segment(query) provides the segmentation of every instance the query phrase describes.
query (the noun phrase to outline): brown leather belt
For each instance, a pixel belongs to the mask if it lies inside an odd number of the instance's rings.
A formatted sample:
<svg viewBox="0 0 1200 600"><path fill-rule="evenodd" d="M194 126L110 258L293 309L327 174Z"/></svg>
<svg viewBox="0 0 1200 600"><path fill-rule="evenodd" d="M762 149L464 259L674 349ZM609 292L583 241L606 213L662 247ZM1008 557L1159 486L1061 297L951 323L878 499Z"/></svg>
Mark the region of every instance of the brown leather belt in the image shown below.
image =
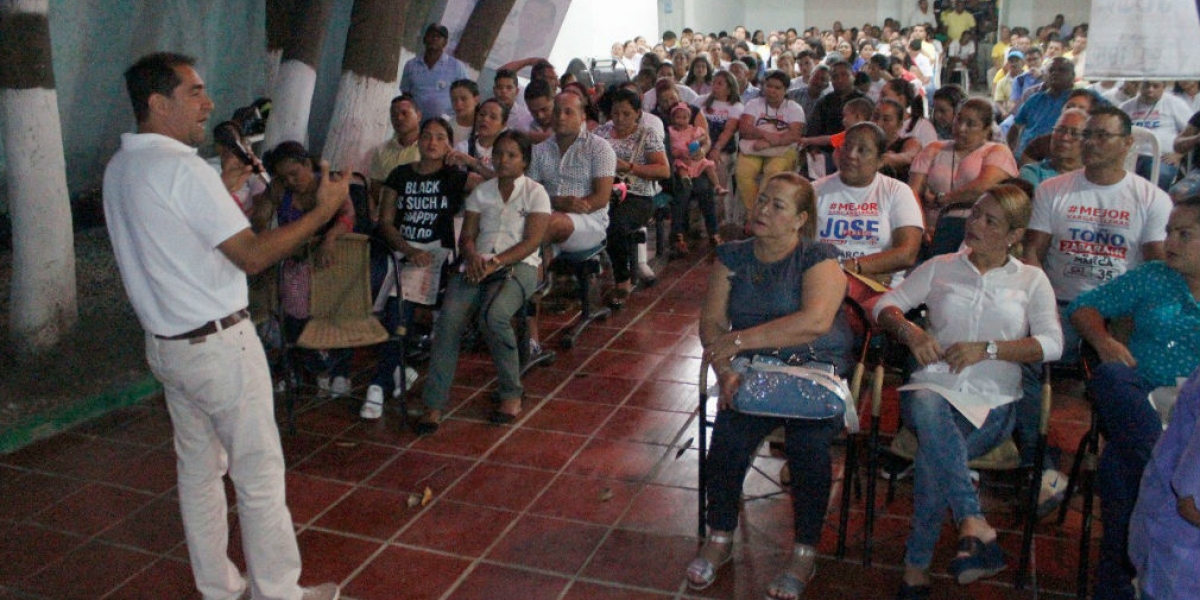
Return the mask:
<svg viewBox="0 0 1200 600"><path fill-rule="evenodd" d="M154 335L157 339L174 341L201 338L231 327L250 316L247 309L241 309L221 319L208 322L201 326L193 330L180 334L172 336L168 336Z"/></svg>

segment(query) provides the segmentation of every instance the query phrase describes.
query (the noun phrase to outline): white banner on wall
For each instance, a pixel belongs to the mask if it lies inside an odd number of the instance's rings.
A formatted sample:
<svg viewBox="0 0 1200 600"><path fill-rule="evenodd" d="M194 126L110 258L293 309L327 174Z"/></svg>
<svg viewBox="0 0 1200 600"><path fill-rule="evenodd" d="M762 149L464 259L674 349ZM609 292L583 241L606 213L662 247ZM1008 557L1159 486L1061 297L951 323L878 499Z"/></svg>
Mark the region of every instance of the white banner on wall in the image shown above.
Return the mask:
<svg viewBox="0 0 1200 600"><path fill-rule="evenodd" d="M1157 79L1164 80L1200 78L1200 61L1195 54L1195 42L1200 39L1200 16L1196 0L1093 0L1091 9L1087 55L1087 76L1088 80L1103 79Z"/></svg>

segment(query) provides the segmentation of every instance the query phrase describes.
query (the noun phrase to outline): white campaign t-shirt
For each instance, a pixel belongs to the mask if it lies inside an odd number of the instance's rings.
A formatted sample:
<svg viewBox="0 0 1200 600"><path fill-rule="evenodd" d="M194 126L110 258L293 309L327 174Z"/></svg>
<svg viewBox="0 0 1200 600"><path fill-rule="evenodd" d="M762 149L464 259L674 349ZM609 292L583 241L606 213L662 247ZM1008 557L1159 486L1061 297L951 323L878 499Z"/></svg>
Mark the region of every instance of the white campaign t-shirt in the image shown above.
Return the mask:
<svg viewBox="0 0 1200 600"><path fill-rule="evenodd" d="M1173 204L1167 194L1140 176L1127 172L1123 180L1113 185L1097 185L1087 180L1082 169L1045 180L1036 190L1029 229L1051 234L1052 238L1043 267L1053 286L1057 298L1062 301L1074 300L1079 294L1099 286L1143 263L1142 244L1163 241L1166 236L1165 228Z"/></svg>
<svg viewBox="0 0 1200 600"><path fill-rule="evenodd" d="M920 207L910 187L894 178L879 174L866 187L852 187L844 183L837 173L815 181L814 186L817 197L817 237L819 241L834 245L845 258L856 258L891 249L893 231L902 227L916 227L923 230L923 218ZM894 284L899 282L898 275L892 279Z"/></svg>
<svg viewBox="0 0 1200 600"><path fill-rule="evenodd" d="M803 108L794 101L786 99L778 109L768 107L766 98L759 97L749 101L744 104L743 116L747 115L751 116L757 129L769 132L778 132L787 130L791 123L798 122L803 124L806 120ZM757 140L748 140L742 139L739 144L740 151L744 154L756 156L781 156L795 145L777 146L759 150L752 148Z"/></svg>
<svg viewBox="0 0 1200 600"><path fill-rule="evenodd" d="M1170 93L1164 93L1158 102L1144 105L1137 96L1120 105L1121 109L1129 115L1133 125L1143 127L1153 132L1158 141L1160 155L1172 152L1175 138L1185 129L1193 112L1183 100ZM1139 155L1147 155L1151 153L1149 148L1142 146L1137 149Z"/></svg>

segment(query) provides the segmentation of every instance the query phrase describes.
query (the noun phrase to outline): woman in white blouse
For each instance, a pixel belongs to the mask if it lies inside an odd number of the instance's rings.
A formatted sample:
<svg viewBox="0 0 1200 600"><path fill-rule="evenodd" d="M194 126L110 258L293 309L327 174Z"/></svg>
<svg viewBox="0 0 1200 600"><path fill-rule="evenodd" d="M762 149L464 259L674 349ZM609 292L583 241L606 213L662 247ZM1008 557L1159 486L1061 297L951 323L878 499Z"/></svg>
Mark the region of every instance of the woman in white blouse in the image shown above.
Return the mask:
<svg viewBox="0 0 1200 600"><path fill-rule="evenodd" d="M1062 351L1062 335L1053 291L1044 273L1015 259L1032 210L1028 198L1019 188L1005 184L977 199L966 227L964 251L930 259L880 299L874 311L881 327L910 349L919 366L902 394L902 416L920 443L915 459L913 524L906 546L904 582L898 598L929 598L929 568L947 506L951 510L959 536L958 552L948 569L961 585L996 574L1006 565L994 530L982 515L978 495L969 478L967 460L984 454L1012 433L1016 402L1022 395L1020 364L1057 360ZM926 330L905 318L906 311L926 303L929 322Z"/></svg>

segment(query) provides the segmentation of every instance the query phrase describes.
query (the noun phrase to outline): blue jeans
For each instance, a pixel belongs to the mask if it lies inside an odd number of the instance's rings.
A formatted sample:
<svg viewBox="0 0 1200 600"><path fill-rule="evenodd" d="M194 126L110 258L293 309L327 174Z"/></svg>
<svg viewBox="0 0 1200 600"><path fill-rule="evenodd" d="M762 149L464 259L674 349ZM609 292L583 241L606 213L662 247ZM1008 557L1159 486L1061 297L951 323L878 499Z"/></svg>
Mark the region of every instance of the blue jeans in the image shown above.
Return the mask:
<svg viewBox="0 0 1200 600"><path fill-rule="evenodd" d="M1178 173L1178 166L1160 162L1160 170L1157 182L1153 182L1161 189L1165 191L1169 190ZM1145 155L1139 155L1136 161L1136 165L1135 170L1137 174L1145 178L1149 179L1152 168L1152 157Z"/></svg>
<svg viewBox="0 0 1200 600"><path fill-rule="evenodd" d="M462 334L471 315L478 313L479 328L487 343L498 372L498 392L501 399L520 398L523 393L516 336L512 324L513 316L523 307L535 288L537 279L537 269L525 263L514 264L510 277L504 281L486 285L471 284L461 273L454 273L450 281L441 313L435 325L428 376L423 393L423 402L430 410L445 410L457 364Z"/></svg>
<svg viewBox="0 0 1200 600"><path fill-rule="evenodd" d="M785 448L790 473L794 520L794 543L818 545L832 486L832 470L829 449L833 439L844 426L841 418L819 420L785 419L752 415L724 409L718 414L707 459L709 474L706 487L709 499L707 518L711 530L732 531L737 527L740 501L744 480L755 452L765 437L780 426L785 427Z"/></svg>
<svg viewBox="0 0 1200 600"><path fill-rule="evenodd" d="M1162 430L1160 417L1148 400L1148 396L1155 386L1122 363L1102 363L1095 369L1088 388L1105 442L1098 468L1097 479L1103 529L1095 593L1095 600L1125 599L1130 600L1136 597L1132 581L1136 572L1128 557L1127 547L1129 523L1137 498L1142 475Z"/></svg>
<svg viewBox="0 0 1200 600"><path fill-rule="evenodd" d="M982 516L978 494L971 482L967 462L986 453L1011 434L1014 424L1015 402L991 410L982 427L976 428L939 394L925 389L903 392L901 406L905 423L916 434L919 444L915 458L914 481L914 514L911 532L906 545L906 565L918 568L929 568L940 533L946 508L950 508L956 524L967 518Z"/></svg>

